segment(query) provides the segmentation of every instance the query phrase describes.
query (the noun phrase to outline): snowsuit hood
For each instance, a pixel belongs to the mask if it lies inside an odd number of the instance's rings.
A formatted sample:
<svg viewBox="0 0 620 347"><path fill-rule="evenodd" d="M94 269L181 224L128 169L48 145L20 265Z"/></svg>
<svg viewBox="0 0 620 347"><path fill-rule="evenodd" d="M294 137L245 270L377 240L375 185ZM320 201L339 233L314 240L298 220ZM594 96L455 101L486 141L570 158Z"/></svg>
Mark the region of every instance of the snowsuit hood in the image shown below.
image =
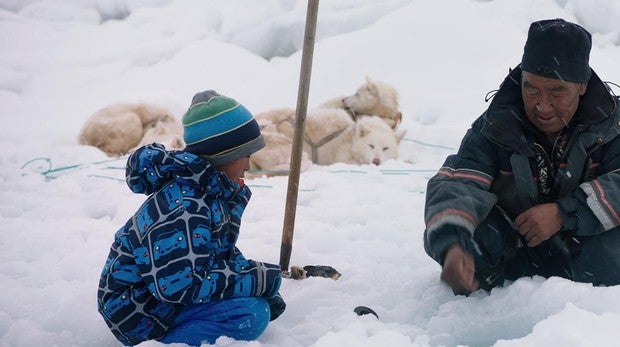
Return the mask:
<svg viewBox="0 0 620 347"><path fill-rule="evenodd" d="M129 158L126 169L126 182L133 193L150 195L161 186L172 179L177 178L181 178L192 181L202 186L209 186L212 176L216 174L216 170L204 159L197 155L183 151L166 151L162 145L158 144L154 144L145 148Z"/></svg>

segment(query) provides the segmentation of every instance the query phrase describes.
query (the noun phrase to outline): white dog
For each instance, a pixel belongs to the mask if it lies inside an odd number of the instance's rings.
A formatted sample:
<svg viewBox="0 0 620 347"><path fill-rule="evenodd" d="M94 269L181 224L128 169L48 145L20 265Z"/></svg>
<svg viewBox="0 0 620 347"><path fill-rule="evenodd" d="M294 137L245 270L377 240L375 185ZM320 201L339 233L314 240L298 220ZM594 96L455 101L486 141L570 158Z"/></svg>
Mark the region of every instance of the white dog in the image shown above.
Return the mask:
<svg viewBox="0 0 620 347"><path fill-rule="evenodd" d="M305 170L313 163L327 165L339 162L355 164L380 164L389 159L396 159L398 155L398 145L407 132L395 130L402 119L398 101L399 95L395 88L385 83L367 77L365 83L359 87L354 95L329 100L316 108L309 110L306 119L304 139L304 149L301 170ZM279 108L255 115L267 143L266 148L254 154L250 160L251 171L261 171L275 173L285 172L289 169L295 118L295 110L291 108Z"/></svg>
<svg viewBox="0 0 620 347"><path fill-rule="evenodd" d="M392 129L396 129L402 119L402 114L399 109L399 94L397 90L389 84L366 77L366 82L359 87L355 94L332 99L323 103L316 108L341 109L346 110L354 120L359 116L370 115L375 115L381 117ZM291 119L294 119L295 110L291 108L280 108L260 113L257 117L257 120L264 130L272 131L275 126L279 132L290 132L290 136L292 137Z"/></svg>
<svg viewBox="0 0 620 347"><path fill-rule="evenodd" d="M321 165L328 165L340 162L359 165L364 164L373 164L378 165L390 159L397 159L399 143L406 134L406 130L395 131L390 127L379 116L363 116L354 121L344 109L338 108L318 108L308 111L304 132L304 150L302 160L301 171L305 170L313 163ZM267 171L276 174L282 171L287 171L290 165L291 147L294 133L295 111L289 108L282 108L258 114L255 117L262 128L262 133L266 140L266 148L254 154L250 159L250 167L252 171Z"/></svg>
<svg viewBox="0 0 620 347"><path fill-rule="evenodd" d="M360 116L367 115L375 115L383 118L392 129L396 129L402 119L402 114L399 109L399 94L397 90L386 83L371 79L366 76L366 82L358 88L354 95L333 99L324 103L321 107L328 108L341 108L346 110L355 119Z"/></svg>
<svg viewBox="0 0 620 347"><path fill-rule="evenodd" d="M123 103L108 106L98 111L87 120L80 133L78 140L80 144L94 146L100 149L109 156L118 156L126 154L135 148L153 142L161 143L168 149L181 149L185 147L183 139L183 129L181 124L172 114L169 110L159 106L140 103L135 104Z"/></svg>
<svg viewBox="0 0 620 347"><path fill-rule="evenodd" d="M310 156L312 162L321 165L330 165L336 163L344 163L360 165L365 164L379 165L390 159L397 159L399 155L399 143L406 134L406 130L393 131L379 116L362 116L353 121L347 112L341 109L334 109L320 108L314 110L308 115L304 139L304 149Z"/></svg>

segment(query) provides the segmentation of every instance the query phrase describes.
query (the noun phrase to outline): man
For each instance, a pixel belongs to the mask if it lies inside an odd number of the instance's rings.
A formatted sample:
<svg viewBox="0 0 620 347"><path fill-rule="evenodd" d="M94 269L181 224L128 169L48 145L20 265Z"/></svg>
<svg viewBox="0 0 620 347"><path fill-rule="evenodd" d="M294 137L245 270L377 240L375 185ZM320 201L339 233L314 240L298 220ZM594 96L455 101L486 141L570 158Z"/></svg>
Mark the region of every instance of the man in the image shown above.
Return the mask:
<svg viewBox="0 0 620 347"><path fill-rule="evenodd" d="M249 167L249 156L265 146L258 124L247 109L234 100L212 91L206 91L195 95L183 119L184 139L187 145L184 151L167 151L159 144L148 145L137 150L129 157L126 172L126 179L131 191L150 195L131 219L117 232L101 276L98 293L99 311L117 339L127 346L153 339L166 343L182 343L199 346L202 342L213 343L220 335L242 340L255 340L265 329L269 321L278 317L285 310L285 304L278 292L281 282L280 266L246 259L236 246L242 214L252 194L241 178Z"/></svg>
<svg viewBox="0 0 620 347"><path fill-rule="evenodd" d="M481 288L487 290L523 276L557 276L598 285L615 285L620 283L620 135L618 101L589 66L591 35L581 26L559 19L537 21L531 24L520 65L508 74L487 110L476 120L463 139L457 154L449 156L440 170L428 183L425 211L426 230L424 236L426 252L443 266L441 279L451 287L455 294L468 294Z"/></svg>

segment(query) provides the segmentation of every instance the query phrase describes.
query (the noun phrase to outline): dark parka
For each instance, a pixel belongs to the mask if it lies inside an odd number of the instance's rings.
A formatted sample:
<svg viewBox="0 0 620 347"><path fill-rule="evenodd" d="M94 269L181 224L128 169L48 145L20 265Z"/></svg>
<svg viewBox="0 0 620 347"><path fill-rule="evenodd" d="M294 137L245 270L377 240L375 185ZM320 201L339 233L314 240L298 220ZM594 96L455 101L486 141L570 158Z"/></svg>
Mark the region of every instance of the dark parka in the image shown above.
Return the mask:
<svg viewBox="0 0 620 347"><path fill-rule="evenodd" d="M138 149L129 157L126 172L127 183L133 192L151 195L138 210L117 233L101 275L98 293L98 310L118 340L127 345L135 345L145 340L163 338L170 325L186 305L196 304L237 297L265 297L268 301L276 296L281 282L280 266L246 259L236 246L242 214L251 196L249 188L230 181L224 173L217 171L199 156L183 151L166 151L161 145L153 144Z"/></svg>
<svg viewBox="0 0 620 347"><path fill-rule="evenodd" d="M604 233L617 227L620 223L620 113L617 106L618 101L594 72L573 119L563 133L567 142L558 156L556 144L549 144L543 135L526 119L521 93L521 69L517 66L505 79L489 107L473 124L466 134L456 155L449 156L439 171L428 183L425 212L425 248L428 254L441 264L449 246L457 244L472 254L477 245L472 238L473 233L496 205L512 220L532 206L552 202L558 203L564 219L562 230L545 243L552 248L564 247L563 242L580 238ZM552 169L550 174L552 187L550 196L541 194L538 182L540 174L533 148L547 142L546 159ZM559 157L555 162L548 158ZM558 236L562 242L558 244Z"/></svg>

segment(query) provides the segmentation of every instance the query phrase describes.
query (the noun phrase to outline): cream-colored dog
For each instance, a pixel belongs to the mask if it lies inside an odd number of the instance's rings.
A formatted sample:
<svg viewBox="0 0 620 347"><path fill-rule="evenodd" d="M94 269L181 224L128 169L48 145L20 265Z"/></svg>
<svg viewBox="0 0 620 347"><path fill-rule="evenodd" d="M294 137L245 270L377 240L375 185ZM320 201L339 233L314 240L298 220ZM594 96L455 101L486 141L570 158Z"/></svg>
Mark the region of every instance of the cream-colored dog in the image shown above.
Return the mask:
<svg viewBox="0 0 620 347"><path fill-rule="evenodd" d="M304 149L301 170L306 170L313 162L320 165L327 165L339 162L355 164L382 164L385 160L398 158L398 145L407 132L395 130L402 120L402 114L399 109L399 94L395 88L387 84L367 77L365 83L358 88L355 94L330 100L313 109L309 110L306 119L304 139ZM266 148L254 154L250 160L251 171L271 174L286 173L289 169L295 118L295 110L291 108L279 108L255 115L267 143ZM384 125L377 121L382 120Z"/></svg>
<svg viewBox="0 0 620 347"><path fill-rule="evenodd" d="M94 146L100 149L109 156L118 156L126 154L135 148L153 142L161 143L168 149L181 149L185 147L183 139L183 129L181 123L174 117L170 111L163 107L154 105L139 103L120 103L105 107L92 115L85 123L79 135L78 140L80 144Z"/></svg>
<svg viewBox="0 0 620 347"><path fill-rule="evenodd" d="M360 116L367 115L375 115L381 117L392 129L396 129L402 119L402 114L399 109L399 93L394 87L386 83L366 77L366 82L359 87L355 94L330 100L324 103L321 107L328 108L341 108L347 111L354 119Z"/></svg>
<svg viewBox="0 0 620 347"><path fill-rule="evenodd" d="M360 165L365 164L379 165L390 159L397 159L399 155L399 143L406 134L406 130L399 130L395 131L386 124L380 116L360 116L354 122L347 112L341 109L334 109L320 108L312 111L307 119L304 142L304 149L310 156L312 162L321 165L330 165L336 163L344 163Z"/></svg>
<svg viewBox="0 0 620 347"><path fill-rule="evenodd" d="M399 154L399 143L406 134L406 130L394 130L379 116L359 116L355 122L343 108L321 108L312 109L308 112L304 131L303 152L301 171L305 170L313 163L320 165L329 165L340 162L359 165L364 164L371 164L378 165L390 159L397 159ZM258 114L255 116L262 129L262 133L266 140L266 148L252 155L250 162L251 170L255 173L278 174L285 173L289 168L290 164L292 140L294 134L295 110L288 108L283 108Z"/></svg>

